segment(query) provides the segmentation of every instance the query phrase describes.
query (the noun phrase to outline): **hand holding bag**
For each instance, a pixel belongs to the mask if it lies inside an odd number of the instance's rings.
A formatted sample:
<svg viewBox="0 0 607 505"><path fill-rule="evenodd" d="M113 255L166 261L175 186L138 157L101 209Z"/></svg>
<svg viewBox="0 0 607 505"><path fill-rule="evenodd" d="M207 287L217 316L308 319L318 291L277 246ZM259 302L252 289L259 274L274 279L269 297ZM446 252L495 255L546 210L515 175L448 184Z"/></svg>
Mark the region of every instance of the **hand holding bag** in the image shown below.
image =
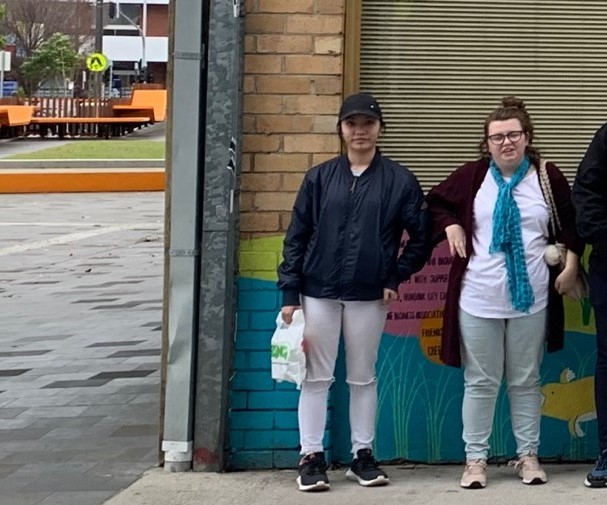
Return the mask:
<svg viewBox="0 0 607 505"><path fill-rule="evenodd" d="M271 339L271 368L272 378L280 382L286 381L295 383L299 390L306 375L306 357L303 348L304 316L302 309L296 309L293 315L292 323L288 324L283 321L281 313L279 311L276 321L277 327Z"/></svg>
<svg viewBox="0 0 607 505"><path fill-rule="evenodd" d="M539 178L542 191L548 205L549 217L549 222L552 234L555 239L554 243L548 245L544 253L544 258L547 264L551 266L558 266L561 271L566 267L567 248L565 244L556 241L557 231L561 229L561 225L545 165L546 161L542 160L539 169ZM580 263L578 266L578 274L574 287L564 294L577 301L578 301L588 296L588 286L587 275L584 268Z"/></svg>

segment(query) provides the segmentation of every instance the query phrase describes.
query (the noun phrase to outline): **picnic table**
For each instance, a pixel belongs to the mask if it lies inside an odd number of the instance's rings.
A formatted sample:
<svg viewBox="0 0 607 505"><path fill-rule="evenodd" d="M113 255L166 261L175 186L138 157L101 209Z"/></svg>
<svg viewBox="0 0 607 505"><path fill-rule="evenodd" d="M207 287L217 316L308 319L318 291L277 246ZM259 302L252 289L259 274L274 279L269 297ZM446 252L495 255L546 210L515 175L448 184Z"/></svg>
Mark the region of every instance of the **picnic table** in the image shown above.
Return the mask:
<svg viewBox="0 0 607 505"><path fill-rule="evenodd" d="M67 97L31 98L26 105L9 104L0 106L0 129L10 136L32 133L42 136L57 135L60 139L67 135L74 136L95 136L107 138L111 136L119 136L144 126L166 120L167 89L158 89L138 88L133 90L129 104L117 103L112 99L71 98Z"/></svg>
<svg viewBox="0 0 607 505"><path fill-rule="evenodd" d="M34 114L39 108L35 106L27 105L0 105L0 126L10 127L25 126L29 125Z"/></svg>
<svg viewBox="0 0 607 505"><path fill-rule="evenodd" d="M149 116L153 122L160 122L165 120L167 104L167 89L134 89L132 93L131 99L129 104L123 104L113 105L112 109L115 116L121 117Z"/></svg>

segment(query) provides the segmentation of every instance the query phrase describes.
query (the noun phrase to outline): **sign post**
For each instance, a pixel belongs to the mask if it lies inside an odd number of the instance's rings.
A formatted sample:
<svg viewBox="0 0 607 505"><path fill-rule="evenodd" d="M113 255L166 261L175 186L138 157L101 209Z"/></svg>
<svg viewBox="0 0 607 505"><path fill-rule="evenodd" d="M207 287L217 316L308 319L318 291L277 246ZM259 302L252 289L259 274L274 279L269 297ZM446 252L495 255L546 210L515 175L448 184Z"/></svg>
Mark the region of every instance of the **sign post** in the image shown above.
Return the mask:
<svg viewBox="0 0 607 505"><path fill-rule="evenodd" d="M108 58L100 52L96 52L89 55L86 59L86 65L87 69L95 74L96 94L95 109L95 113L98 117L100 104L103 98L101 90L101 75L107 68L109 64Z"/></svg>
<svg viewBox="0 0 607 505"><path fill-rule="evenodd" d="M5 71L10 71L11 65L11 53L7 51L0 51L0 98L4 97L4 75Z"/></svg>

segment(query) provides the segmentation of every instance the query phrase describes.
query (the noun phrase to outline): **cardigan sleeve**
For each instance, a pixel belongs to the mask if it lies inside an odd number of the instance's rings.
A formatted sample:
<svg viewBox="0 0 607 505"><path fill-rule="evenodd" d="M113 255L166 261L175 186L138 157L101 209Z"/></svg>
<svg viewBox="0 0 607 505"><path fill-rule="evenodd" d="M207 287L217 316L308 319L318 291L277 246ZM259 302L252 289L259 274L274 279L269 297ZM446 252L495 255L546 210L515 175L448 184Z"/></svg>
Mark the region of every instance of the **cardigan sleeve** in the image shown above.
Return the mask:
<svg viewBox="0 0 607 505"><path fill-rule="evenodd" d="M429 208L432 225L431 238L433 245L437 244L446 238L445 231L446 227L455 224L459 224L465 228L464 216L464 212L471 184L471 168L472 164L465 164L454 171L443 181L431 189L426 198Z"/></svg>

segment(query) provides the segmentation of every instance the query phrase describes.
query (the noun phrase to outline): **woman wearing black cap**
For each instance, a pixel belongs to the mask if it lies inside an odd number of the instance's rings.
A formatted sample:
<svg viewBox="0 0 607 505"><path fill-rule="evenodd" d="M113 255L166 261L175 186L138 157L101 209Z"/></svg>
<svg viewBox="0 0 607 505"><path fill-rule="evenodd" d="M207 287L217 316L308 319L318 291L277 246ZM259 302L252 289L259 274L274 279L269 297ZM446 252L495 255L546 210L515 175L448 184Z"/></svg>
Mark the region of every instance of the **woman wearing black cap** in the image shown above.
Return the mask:
<svg viewBox="0 0 607 505"><path fill-rule="evenodd" d="M396 299L399 284L421 269L430 254L426 207L422 190L416 178L409 170L381 154L376 144L385 125L380 107L373 95L355 94L345 100L340 109L337 130L347 149L346 153L309 170L305 176L294 205L291 222L285 237L282 262L278 270L278 284L283 296L282 318L289 324L295 310L302 306L306 319L304 337L307 359L307 376L302 386L298 411L302 460L299 465L298 487L301 491L324 490L329 488L322 442L326 423L328 390L334 379L333 375L340 336L344 336L347 376L350 393L350 419L353 461L346 475L365 487L388 484L388 477L378 466L371 449L374 440L377 397L375 366L380 339L384 327L388 304ZM399 256L399 248L404 229L410 238Z"/></svg>

